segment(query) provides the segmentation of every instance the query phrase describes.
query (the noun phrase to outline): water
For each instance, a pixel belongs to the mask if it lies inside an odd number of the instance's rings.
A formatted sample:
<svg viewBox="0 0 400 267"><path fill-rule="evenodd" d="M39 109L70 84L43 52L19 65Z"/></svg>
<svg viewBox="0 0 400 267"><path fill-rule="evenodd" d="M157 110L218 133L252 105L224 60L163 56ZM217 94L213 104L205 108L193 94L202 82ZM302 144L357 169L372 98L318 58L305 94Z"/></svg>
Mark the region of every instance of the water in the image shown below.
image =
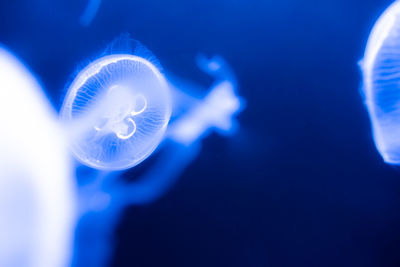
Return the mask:
<svg viewBox="0 0 400 267"><path fill-rule="evenodd" d="M143 206L134 206L125 211L123 219L115 233L115 249L112 253L112 265L167 266L399 266L400 185L399 172L384 162L374 146L369 118L360 93L361 77L357 63L362 58L369 33L375 21L392 1L346 1L342 0L312 1L190 1L115 1L103 0L91 24L83 28L79 20L88 3L75 1L1 1L0 6L0 41L15 51L38 76L55 108L60 109L63 96L61 91L79 66L86 66L118 33L127 32L147 46L157 57L165 70L208 87L212 80L194 65L198 52L222 55L236 72L241 94L247 100L247 108L239 115L240 129L234 137L227 139L214 134L203 142L201 152L166 195L154 203ZM146 161L122 176L132 181L152 163Z"/></svg>

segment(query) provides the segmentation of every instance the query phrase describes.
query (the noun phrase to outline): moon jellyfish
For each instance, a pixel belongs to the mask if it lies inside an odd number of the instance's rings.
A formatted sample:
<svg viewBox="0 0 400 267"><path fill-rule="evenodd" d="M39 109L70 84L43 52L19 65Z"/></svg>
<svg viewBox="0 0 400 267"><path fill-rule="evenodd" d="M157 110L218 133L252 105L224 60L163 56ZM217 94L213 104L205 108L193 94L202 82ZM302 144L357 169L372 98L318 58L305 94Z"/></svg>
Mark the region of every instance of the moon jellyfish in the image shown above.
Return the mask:
<svg viewBox="0 0 400 267"><path fill-rule="evenodd" d="M183 172L195 159L201 150L203 140L212 132L216 132L225 136L234 133L238 126L236 116L243 110L245 103L244 99L238 95L238 86L235 75L227 62L220 55L209 58L200 56L197 61L198 67L212 78L213 82L207 86L179 77L175 77L171 74L167 75L173 103L173 113L167 131L164 136L162 149L158 150L158 155L146 164L138 174L135 170L128 170L123 176L135 176L134 180L118 179L120 174L116 172L101 172L96 176L97 171L88 169L95 174L95 179L89 179L91 182L79 187L81 207L84 206L83 215L77 225L73 266L101 266L110 259L112 250L110 238L114 232L123 211L128 205L144 205L157 201L172 187ZM125 90L110 87L106 103L97 114L103 114L107 118L115 118L115 107L123 107L123 105L107 105L115 101L109 99L129 99ZM134 127L129 131L121 132L119 127L113 126L112 120L106 119L105 122L96 125L99 132L111 131L114 138L129 139ZM141 113L146 107L145 100L141 96L135 99L135 113ZM135 122L135 115L131 118ZM84 171L89 168L82 167Z"/></svg>
<svg viewBox="0 0 400 267"><path fill-rule="evenodd" d="M143 57L127 54L115 54L103 57L93 62L81 71L71 85L68 91L61 110L61 119L68 125L72 125L72 131L78 132L72 134L72 151L76 158L84 164L97 169L110 170L122 170L136 165L149 156L155 149L162 139L170 117L171 112L170 93L165 79L156 66Z"/></svg>
<svg viewBox="0 0 400 267"><path fill-rule="evenodd" d="M365 98L365 103L369 113L372 125L374 140L377 148L385 162L393 164L400 164L400 61L400 1L396 1L383 13L374 26L369 37L364 57L360 64L363 72L363 91Z"/></svg>
<svg viewBox="0 0 400 267"><path fill-rule="evenodd" d="M66 266L70 259L73 232L75 205L74 185L71 172L70 160L62 131L59 126L54 112L33 75L12 55L6 50L0 46L0 121L2 129L0 143L0 265L9 267L16 266L41 267Z"/></svg>

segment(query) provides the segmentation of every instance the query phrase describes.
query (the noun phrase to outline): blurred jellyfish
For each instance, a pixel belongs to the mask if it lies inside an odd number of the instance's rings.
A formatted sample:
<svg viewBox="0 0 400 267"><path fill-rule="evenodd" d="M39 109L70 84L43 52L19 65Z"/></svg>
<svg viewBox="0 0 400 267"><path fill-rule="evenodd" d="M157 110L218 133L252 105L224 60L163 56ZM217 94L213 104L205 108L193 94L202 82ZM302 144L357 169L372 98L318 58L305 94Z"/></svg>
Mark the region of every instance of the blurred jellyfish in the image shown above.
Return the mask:
<svg viewBox="0 0 400 267"><path fill-rule="evenodd" d="M67 266L70 260L72 244L72 235L74 224L75 200L74 185L71 173L71 167L64 136L56 120L56 116L42 91L41 87L32 75L12 54L0 47L0 123L2 127L0 142L0 266L23 266L44 267Z"/></svg>
<svg viewBox="0 0 400 267"><path fill-rule="evenodd" d="M365 98L365 103L369 113L372 125L374 140L377 148L385 162L392 164L400 164L400 58L400 1L396 1L383 13L374 26L369 37L364 57L360 64L363 74L363 94Z"/></svg>
<svg viewBox="0 0 400 267"><path fill-rule="evenodd" d="M202 139L214 130L222 134L233 133L237 126L234 116L242 110L244 102L237 94L237 85L235 77L228 64L219 56L208 58L200 56L197 62L199 67L215 79L213 84L204 94L204 88L183 79L172 78L166 81L157 62L150 52L140 45L127 52L126 37L124 42L119 39L117 47L107 49L107 55L95 61L79 73L69 89L61 111L61 118L70 135L73 153L82 164L98 170L90 173L93 179L79 187L79 202L81 218L77 227L73 262L73 266L102 266L106 264L111 252L110 241L121 213L127 205L142 205L154 202L167 192L187 166L193 161L200 151ZM137 165L153 153L160 146L157 156L143 173L133 181L128 182L117 177L122 173L114 170L124 170Z"/></svg>
<svg viewBox="0 0 400 267"><path fill-rule="evenodd" d="M121 54L115 54L100 58L89 65L80 72L68 90L61 112L61 120L68 125L74 125L72 141L72 151L78 160L85 164L94 168L106 170L120 170L135 166L150 155L161 141L170 117L171 112L170 93L164 77L152 63L146 59L137 55Z"/></svg>

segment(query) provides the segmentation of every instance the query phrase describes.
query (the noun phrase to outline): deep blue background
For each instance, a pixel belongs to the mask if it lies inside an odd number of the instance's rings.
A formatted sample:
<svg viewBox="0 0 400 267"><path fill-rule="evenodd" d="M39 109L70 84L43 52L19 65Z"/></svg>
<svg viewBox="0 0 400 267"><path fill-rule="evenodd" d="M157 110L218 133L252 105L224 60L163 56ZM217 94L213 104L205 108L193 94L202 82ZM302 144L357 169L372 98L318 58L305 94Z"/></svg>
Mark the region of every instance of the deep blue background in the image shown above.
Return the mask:
<svg viewBox="0 0 400 267"><path fill-rule="evenodd" d="M242 130L230 140L214 135L204 141L203 151L170 192L157 202L146 206L129 208L116 233L116 248L112 266L217 266L400 266L400 171L383 163L374 146L368 117L359 92L361 80L357 62L361 59L368 35L376 19L392 1L344 0L224 0L220 1L154 0L138 1L104 0L92 24L87 28L81 26L78 21L87 1L43 1L0 0L0 41L17 54L40 79L55 108L59 109L65 85L77 67L96 56L112 40L122 32L127 32L147 46L158 58L165 69L177 75L202 82L208 79L193 64L197 52L218 53L225 57L237 74L241 93L247 99L248 107L239 117Z"/></svg>

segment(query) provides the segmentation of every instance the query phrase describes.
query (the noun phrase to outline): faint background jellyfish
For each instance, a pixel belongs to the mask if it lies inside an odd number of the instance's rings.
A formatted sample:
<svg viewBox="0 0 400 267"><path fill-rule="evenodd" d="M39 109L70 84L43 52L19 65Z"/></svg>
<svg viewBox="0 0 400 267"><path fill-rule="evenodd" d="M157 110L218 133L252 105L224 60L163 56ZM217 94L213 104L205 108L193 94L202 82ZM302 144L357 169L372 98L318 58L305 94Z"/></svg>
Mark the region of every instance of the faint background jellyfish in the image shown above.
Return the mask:
<svg viewBox="0 0 400 267"><path fill-rule="evenodd" d="M171 80L167 83L154 56L150 57L151 53L140 45L130 50L131 54L121 54L126 48L127 41L126 36L114 43L107 49L107 53L116 52L96 60L80 72L70 87L61 112L61 118L70 135L73 153L81 163L98 170L87 171L77 173L79 188L79 210L80 218L76 232L73 266L105 266L112 250L112 236L120 217L121 212L129 205L143 205L153 202L163 195L174 183L179 175L194 159L201 149L201 140L214 129L225 134L232 133L236 125L234 117L243 107L244 101L237 96L237 85L235 77L228 64L219 55L209 59L204 56L199 56L197 62L199 67L215 79L214 83L204 96L204 91L194 89L193 83L177 78ZM145 171L132 181L122 180L122 173L114 171L129 168L138 164L152 153L161 140L163 140L160 150ZM171 113L172 101L172 115L170 124L166 130Z"/></svg>
<svg viewBox="0 0 400 267"><path fill-rule="evenodd" d="M396 1L382 14L375 24L369 37L364 57L360 64L363 74L363 93L372 124L374 140L377 148L385 162L392 164L400 164L400 63L400 1Z"/></svg>
<svg viewBox="0 0 400 267"><path fill-rule="evenodd" d="M72 178L70 159L66 147L64 136L57 122L55 113L48 102L39 84L30 72L25 68L23 64L4 48L0 46L0 122L1 126L0 151L0 266L15 267L25 266L36 267L68 266L71 257L73 229L75 225L75 185Z"/></svg>

